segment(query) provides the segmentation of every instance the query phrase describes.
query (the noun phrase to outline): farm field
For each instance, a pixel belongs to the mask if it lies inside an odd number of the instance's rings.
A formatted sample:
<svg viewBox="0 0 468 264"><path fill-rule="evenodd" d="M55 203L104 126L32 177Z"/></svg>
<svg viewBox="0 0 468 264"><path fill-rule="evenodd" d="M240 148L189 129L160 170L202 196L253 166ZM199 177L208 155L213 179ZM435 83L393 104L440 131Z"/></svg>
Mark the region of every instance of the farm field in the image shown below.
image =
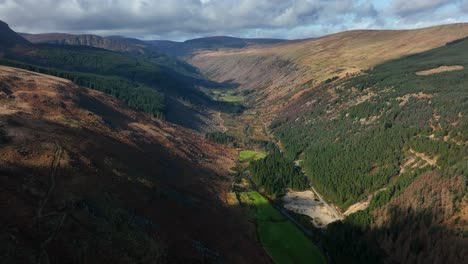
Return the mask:
<svg viewBox="0 0 468 264"><path fill-rule="evenodd" d="M274 262L279 264L286 263L326 263L325 258L317 247L292 223L271 206L267 200L257 192L241 192L239 195L240 203L248 208L248 216L255 222L257 230L257 235L263 246Z"/></svg>

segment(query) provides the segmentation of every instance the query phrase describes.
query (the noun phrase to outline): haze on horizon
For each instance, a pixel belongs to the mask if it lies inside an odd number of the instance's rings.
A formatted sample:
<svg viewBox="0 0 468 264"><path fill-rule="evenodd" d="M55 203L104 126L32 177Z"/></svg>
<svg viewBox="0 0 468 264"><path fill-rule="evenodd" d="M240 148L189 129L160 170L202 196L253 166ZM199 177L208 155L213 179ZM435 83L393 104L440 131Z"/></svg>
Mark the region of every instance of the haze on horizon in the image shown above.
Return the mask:
<svg viewBox="0 0 468 264"><path fill-rule="evenodd" d="M436 25L468 21L468 0L417 0L413 1L401 0L361 0L357 1L347 0L213 0L179 0L163 1L137 0L133 1L117 0L0 0L0 19L8 23L15 31L33 33L59 32L81 34L85 33L103 35L119 35L144 39L159 39L184 40L199 37L221 35L240 37L296 39L314 37L352 29L411 29Z"/></svg>

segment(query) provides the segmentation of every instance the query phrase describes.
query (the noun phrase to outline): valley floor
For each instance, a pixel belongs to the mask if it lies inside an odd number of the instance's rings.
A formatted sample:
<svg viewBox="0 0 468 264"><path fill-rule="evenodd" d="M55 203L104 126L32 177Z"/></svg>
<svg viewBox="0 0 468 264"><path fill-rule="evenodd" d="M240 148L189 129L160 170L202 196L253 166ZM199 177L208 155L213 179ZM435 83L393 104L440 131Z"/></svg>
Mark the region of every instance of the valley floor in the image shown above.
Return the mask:
<svg viewBox="0 0 468 264"><path fill-rule="evenodd" d="M301 192L289 190L283 198L277 200L272 206L267 198L252 188L249 178L243 177L241 184L233 183L233 194L228 203L244 207L249 218L255 223L257 235L259 240L275 263L326 263L326 251L317 241L317 237L313 237L315 231L325 228L330 223L344 219L342 213L334 206L329 204L314 188ZM255 143L260 141L273 143L281 149L281 143L269 132L267 124L263 121L261 113L251 109L247 109L241 114L222 113L220 112L213 114L217 119L219 131L235 138L236 146L239 152L239 164L244 176L248 176L247 168L250 161L262 159L267 155L262 147ZM296 218L296 214L307 216L313 227L319 229L312 231ZM223 98L222 93L216 92L217 98Z"/></svg>

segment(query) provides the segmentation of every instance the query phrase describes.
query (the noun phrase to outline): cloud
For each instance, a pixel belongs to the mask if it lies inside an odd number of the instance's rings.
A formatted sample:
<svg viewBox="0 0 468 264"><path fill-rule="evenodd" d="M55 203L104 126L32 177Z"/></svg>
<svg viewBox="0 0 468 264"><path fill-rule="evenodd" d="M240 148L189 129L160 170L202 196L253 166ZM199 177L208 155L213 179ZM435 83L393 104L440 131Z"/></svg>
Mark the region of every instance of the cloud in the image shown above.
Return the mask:
<svg viewBox="0 0 468 264"><path fill-rule="evenodd" d="M452 2L445 0L410 0L412 1L406 0L395 0L392 4L392 10L397 16L403 17L417 14L429 11L434 11L439 8Z"/></svg>
<svg viewBox="0 0 468 264"><path fill-rule="evenodd" d="M11 25L16 31L31 32L52 32L89 33L105 35L122 35L145 38L158 38L181 39L211 35L224 35L293 38L310 37L358 27L384 28L389 25L395 24L391 17L401 18L414 14L426 14L444 5L442 0L415 0L411 1L395 0L387 6L380 6L378 1L361 0L357 1L349 0L131 0L0 0L0 18Z"/></svg>

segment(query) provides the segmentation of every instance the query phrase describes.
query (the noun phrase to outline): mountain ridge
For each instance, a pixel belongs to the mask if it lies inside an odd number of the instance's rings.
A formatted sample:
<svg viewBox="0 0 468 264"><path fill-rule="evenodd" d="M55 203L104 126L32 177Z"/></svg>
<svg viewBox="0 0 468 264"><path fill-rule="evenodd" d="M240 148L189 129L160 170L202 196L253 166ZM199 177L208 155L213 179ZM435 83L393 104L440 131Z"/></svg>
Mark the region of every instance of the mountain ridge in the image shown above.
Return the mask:
<svg viewBox="0 0 468 264"><path fill-rule="evenodd" d="M188 60L192 64L197 67L210 78L219 82L230 81L237 82L242 90L258 90L259 95L263 98L260 104L271 105L289 104L285 98L293 99L300 94L302 88L314 86L334 77L343 78L347 75L357 74L381 62L416 53L442 46L451 41L468 36L468 23L457 23L420 29L410 30L356 30L337 33L319 38L283 43L274 46L258 48L253 47L240 50L212 51L207 51L197 54ZM271 112L278 112L282 109L274 107Z"/></svg>
<svg viewBox="0 0 468 264"><path fill-rule="evenodd" d="M199 136L183 128L132 110L114 98L99 92L77 86L67 80L9 67L0 66L0 130L1 162L0 177L2 192L0 206L5 213L0 218L8 237L0 236L2 248L11 248L3 256L5 261L52 258L72 262L85 258L97 261L116 261L146 259L167 262L175 261L186 262L226 259L235 262L268 263L268 259L253 238L244 241L250 225L237 209L229 207L224 200L229 188L226 178L233 163L231 149L206 141ZM223 221L223 217L229 217L234 221ZM240 245L243 249L235 253ZM94 245L92 250L86 245ZM206 249L214 254L206 254Z"/></svg>
<svg viewBox="0 0 468 264"><path fill-rule="evenodd" d="M147 50L162 52L172 56L181 57L189 55L199 50L228 49L243 48L254 45L268 45L282 43L288 40L261 38L241 38L225 36L216 36L191 39L181 42L166 40L143 40L121 36L114 36L104 37L96 35L84 34L80 35L64 33L43 33L37 34L21 33L22 36L33 43L45 43L63 45L79 45L90 46L123 52L130 52L139 54L143 53Z"/></svg>
<svg viewBox="0 0 468 264"><path fill-rule="evenodd" d="M30 43L25 39L12 30L10 28L7 23L4 22L0 20L0 34L2 37L0 40L0 48L8 48L12 47L16 45L26 45Z"/></svg>

